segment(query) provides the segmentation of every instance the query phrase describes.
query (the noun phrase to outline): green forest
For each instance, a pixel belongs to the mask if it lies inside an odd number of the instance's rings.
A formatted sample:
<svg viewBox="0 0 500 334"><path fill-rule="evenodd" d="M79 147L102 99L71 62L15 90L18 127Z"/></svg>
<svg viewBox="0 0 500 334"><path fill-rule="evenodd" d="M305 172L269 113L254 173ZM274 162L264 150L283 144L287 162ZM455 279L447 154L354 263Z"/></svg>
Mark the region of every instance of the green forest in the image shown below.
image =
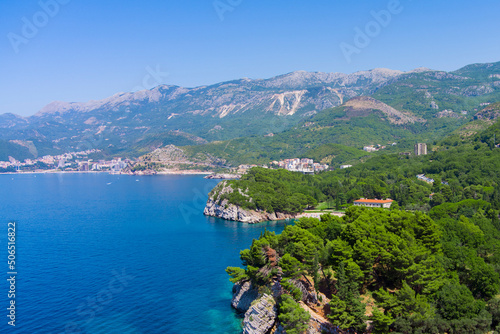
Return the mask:
<svg viewBox="0 0 500 334"><path fill-rule="evenodd" d="M498 295L500 283L500 227L498 216L485 208L485 203L479 200L468 200L455 206L443 204L435 207L429 215L417 212L350 207L342 218L325 215L320 219L302 218L293 226L289 226L279 235L267 232L253 242L250 248L240 252L243 268L235 267L226 268L233 282L249 280L263 292L279 289L281 293L276 297L282 324L288 333L301 333L309 318L307 313L303 312L297 302L306 300L299 285L310 285L319 298L321 310L333 324L339 327L341 332L367 333L367 320L371 321L369 332L378 333L485 333L491 330L500 330L500 299ZM279 260L269 259L270 252Z"/></svg>
<svg viewBox="0 0 500 334"><path fill-rule="evenodd" d="M247 193L250 197L241 196L238 192L224 195L230 202L246 208L264 210L270 212L276 211L294 213L301 211L305 208L324 201L339 201L341 205L345 206L362 197L366 198L393 199L401 209L429 212L433 207L446 202L456 203L468 199L483 200L489 203L496 210L500 210L500 148L494 146L494 138L500 138L500 122L464 142L454 137L448 137L435 145L435 150L421 156L411 156L395 154L378 155L365 162L346 169L320 173L316 175L305 175L280 169L253 168L239 180L230 182L233 187ZM428 177L434 179L434 183L430 184L417 178L417 174L424 174ZM293 205L289 202L295 197L301 197L300 205ZM212 194L219 190L215 187Z"/></svg>
<svg viewBox="0 0 500 334"><path fill-rule="evenodd" d="M343 333L484 333L500 330L500 148L496 146L496 138L500 138L500 122L465 140L453 135L433 144L429 154L416 157L394 154L376 156L351 168L312 175L304 175L283 170L253 169L239 181L231 181L233 186L250 196L227 197L230 202L249 208L271 211L297 212L323 201L332 200L346 208L345 216L322 215L321 219L301 218L278 235L267 231L253 241L251 247L240 252L242 267L228 267L227 271L233 283L249 281L263 293L272 294L277 302L280 323L288 333L304 333L310 316L298 303L310 303L310 293L318 297L315 308ZM352 201L361 197L396 200L391 209L375 209L351 206ZM416 174L424 174L435 182L429 183L417 179Z"/></svg>

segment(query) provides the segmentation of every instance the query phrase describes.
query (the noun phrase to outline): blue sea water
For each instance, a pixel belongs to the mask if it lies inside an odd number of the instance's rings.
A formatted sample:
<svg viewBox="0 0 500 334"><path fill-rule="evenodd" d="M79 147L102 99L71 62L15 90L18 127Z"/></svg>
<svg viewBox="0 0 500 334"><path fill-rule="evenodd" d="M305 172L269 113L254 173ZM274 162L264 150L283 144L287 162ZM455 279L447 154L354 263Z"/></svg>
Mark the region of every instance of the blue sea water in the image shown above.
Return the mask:
<svg viewBox="0 0 500 334"><path fill-rule="evenodd" d="M257 238L264 229L281 232L284 226L284 222L273 222L251 225L206 217L202 213L210 189L217 184L217 180L206 180L199 176L133 176L101 174L32 174L0 175L0 245L4 259L0 261L3 274L7 279L7 222L16 221L16 327L9 326L7 315L9 283L4 279L0 286L1 315L0 333L87 333L91 334L174 333L241 333L241 320L230 307L231 286L224 268L240 265L239 250L249 247L253 238Z"/></svg>

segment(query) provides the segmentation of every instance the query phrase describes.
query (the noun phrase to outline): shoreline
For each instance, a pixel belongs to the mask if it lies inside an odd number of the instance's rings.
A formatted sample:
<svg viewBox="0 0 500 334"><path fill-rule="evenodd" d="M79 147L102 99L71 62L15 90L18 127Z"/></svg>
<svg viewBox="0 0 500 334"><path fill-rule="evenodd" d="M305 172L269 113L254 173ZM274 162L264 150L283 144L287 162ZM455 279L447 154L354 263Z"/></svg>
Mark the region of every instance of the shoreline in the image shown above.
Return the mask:
<svg viewBox="0 0 500 334"><path fill-rule="evenodd" d="M213 174L212 172L190 171L187 170L183 171L166 171L158 172L155 174L145 174L143 175L139 174L119 173L115 173L107 171L64 171L48 170L44 171L40 170L39 171L21 172L12 172L0 173L0 175L21 175L44 174L99 174L104 173L112 175L118 175L139 176L143 176L166 175L208 175Z"/></svg>
<svg viewBox="0 0 500 334"><path fill-rule="evenodd" d="M311 218L316 218L320 219L321 215L328 214L340 217L342 217L346 214L342 212L332 211L326 211L324 212L303 212L299 214L297 214L296 218L306 217Z"/></svg>
<svg viewBox="0 0 500 334"><path fill-rule="evenodd" d="M192 171L186 170L182 170L184 171L167 171L157 172L156 175L210 175L214 173L212 172Z"/></svg>

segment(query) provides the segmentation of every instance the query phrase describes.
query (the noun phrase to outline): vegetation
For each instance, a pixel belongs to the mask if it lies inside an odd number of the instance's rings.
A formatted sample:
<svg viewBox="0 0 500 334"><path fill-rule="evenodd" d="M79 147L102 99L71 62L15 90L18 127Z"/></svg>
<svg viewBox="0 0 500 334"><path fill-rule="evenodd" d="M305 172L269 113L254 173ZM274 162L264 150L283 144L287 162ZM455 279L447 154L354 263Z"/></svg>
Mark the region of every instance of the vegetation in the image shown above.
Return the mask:
<svg viewBox="0 0 500 334"><path fill-rule="evenodd" d="M178 87L157 87L158 101L145 100L131 105L106 106L85 112L70 111L59 117L47 114L22 120L7 114L0 118L0 159L5 160L10 155L19 160L47 154L54 154L96 148L103 150L102 157L117 156L138 157L166 144L185 146L188 154L207 153L235 165L243 163L264 163L281 158L314 155L323 150L322 145L339 144L360 150L363 145L398 142L397 150L408 150L414 141L433 142L452 132L472 119L482 103L500 101L500 88L498 84L499 62L488 64L471 65L454 72L429 71L406 73L386 81L360 76L358 81L349 83L338 80L330 82L318 81L300 84L289 82L286 76L254 81L238 80L190 90L189 94L177 92ZM380 111L368 109L352 114L343 106L331 109L321 110L322 106L336 104L337 100L332 93L341 89L344 103L349 97L370 96L398 110L425 119L424 123L391 124ZM286 116L277 114L275 95L298 90L308 91L300 100L298 110ZM349 162L350 154L346 154L345 160L337 161L343 154L329 153L322 158L329 158L333 164ZM37 152L11 142L12 138L34 143ZM221 108L237 104L236 109L221 114ZM453 110L452 117L437 115L445 109ZM212 101L211 96L224 96L222 100ZM430 107L434 101L439 107ZM272 133L274 137L263 137ZM294 102L287 100L285 104Z"/></svg>
<svg viewBox="0 0 500 334"><path fill-rule="evenodd" d="M293 323L298 333L302 332L302 325L306 320L292 300L298 302L305 299L299 288L302 281L306 282L312 278L316 292L330 298L328 320L345 331L349 329L361 333L366 330L366 320L373 320L375 333L393 332L398 333L485 333L499 324L493 317L499 302L495 297L500 291L500 225L497 211L492 217L480 203L475 205L461 205L472 209L470 219L463 215L455 219L456 212L454 207L443 205L434 208L441 218L434 220L429 216L420 212L412 213L404 211L350 207L343 218L322 215L321 220L312 218L300 219L295 226L287 226L281 235L267 232L253 242L250 248L240 253L244 268L227 268L233 281L248 280L261 287L276 284L278 270L282 272L281 282L282 292L279 320L287 324ZM373 294L376 310L369 314L360 296ZM273 264L267 254L276 252L277 264Z"/></svg>
<svg viewBox="0 0 500 334"><path fill-rule="evenodd" d="M301 126L293 128L277 134L272 137L253 136L225 141L212 142L204 145L190 146L184 148L187 154L193 157L202 152L226 160L230 165L249 164L263 164L273 160L278 160L293 157L306 157L327 163L337 168L342 164L350 163L355 164L365 157L373 155L362 150L362 146L378 144L390 146L394 142L398 142L397 146L389 151L395 151L412 150L414 141L436 141L465 123L467 119L437 119L424 125L412 124L397 125L389 123L380 111L374 110L366 111L366 115L346 116L343 106L322 111L310 119L302 122Z"/></svg>
<svg viewBox="0 0 500 334"><path fill-rule="evenodd" d="M227 268L233 282L249 280L259 287L281 286L281 301L286 300L288 307L280 308L279 320L300 319L293 322L299 324L304 321L290 300L307 302L309 293L313 291L330 302L323 310L329 321L343 332L404 333L483 333L500 330L500 173L500 149L494 145L493 137L500 138L500 122L470 138L460 139L450 137L436 144L433 151L426 156L410 157L394 154L374 157L364 163L345 170L323 173L313 176L288 176L286 171L255 169L243 181L249 190L283 181L285 174L290 183L286 186L311 196L318 202L331 201L347 203L358 197L394 198L397 204L389 210L350 206L342 218L324 214L321 219L302 218L278 235L266 231L260 238L253 241L250 249L240 251L243 268ZM415 176L423 173L435 180L432 184L420 181ZM304 328L297 325L297 332L302 332ZM367 328L368 319L372 324Z"/></svg>
<svg viewBox="0 0 500 334"><path fill-rule="evenodd" d="M33 158L33 154L30 153L28 148L25 147L8 141L2 140L0 140L0 161L8 161L10 156L17 157L15 158L19 160L23 160L29 158Z"/></svg>
<svg viewBox="0 0 500 334"><path fill-rule="evenodd" d="M212 190L211 195L219 199L219 204L226 199L231 203L247 209L257 209L269 212L298 213L309 207L313 207L317 205L317 200L314 198L322 196L319 190L315 190L314 177L297 173L293 173L283 169L277 170L272 170L261 168L256 168L251 170L239 180L231 181L226 181ZM219 191L226 185L230 186L234 190L231 192L227 192L219 196Z"/></svg>
<svg viewBox="0 0 500 334"><path fill-rule="evenodd" d="M483 200L491 204L492 208L496 210L500 208L500 148L493 146L494 137L500 138L500 121L466 141L447 138L438 143L428 155L414 157L396 154L387 154L373 157L366 162L347 169L321 173L313 176L308 176L283 170L275 170L260 168L254 168L239 181L231 181L231 185L249 196L243 196L238 192L224 196L232 203L248 208L264 210L271 212L297 212L305 207L324 202L335 203L336 208L348 204L361 197L382 199L389 198L394 199L399 207L409 210L417 210L428 212L431 208L446 202L455 203L468 199ZM436 181L432 184L417 179L416 174L424 174Z"/></svg>
<svg viewBox="0 0 500 334"><path fill-rule="evenodd" d="M469 66L451 74L435 71L405 74L394 81L378 89L370 96L402 112L410 113L426 121L402 124L391 124L381 111L374 109L359 110L353 113L343 105L338 107L324 110L299 122L294 121L274 132L274 137L253 136L186 147L187 154L194 155L200 152L207 152L212 155L227 160L229 164L235 165L243 163L266 163L270 161L293 157L308 157L323 161L337 167L341 164L358 162L367 154L360 150L364 145L377 144L387 145L397 141L397 145L388 151L399 152L412 149L414 142L434 142L454 132L457 137L468 137L472 133L482 130L490 124L490 120L483 119L470 122L481 109L481 103L488 103L500 100L500 88L491 75L498 73L499 63ZM441 117L437 114L445 110L452 112ZM495 109L494 103L484 109ZM430 106L434 102L437 108ZM496 109L498 113L498 103Z"/></svg>
<svg viewBox="0 0 500 334"><path fill-rule="evenodd" d="M279 310L280 312L279 319L284 328L288 334L296 334L303 333L307 328L307 324L310 317L309 313L299 306L299 305L293 298L288 295L283 295L281 301Z"/></svg>

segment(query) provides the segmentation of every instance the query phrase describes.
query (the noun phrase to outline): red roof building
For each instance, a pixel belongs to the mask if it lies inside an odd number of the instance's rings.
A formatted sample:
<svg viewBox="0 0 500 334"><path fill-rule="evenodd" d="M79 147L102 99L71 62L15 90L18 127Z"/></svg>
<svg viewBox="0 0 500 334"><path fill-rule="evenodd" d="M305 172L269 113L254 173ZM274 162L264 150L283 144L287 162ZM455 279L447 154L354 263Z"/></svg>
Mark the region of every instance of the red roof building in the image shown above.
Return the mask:
<svg viewBox="0 0 500 334"><path fill-rule="evenodd" d="M393 200L391 199L382 200L374 199L367 199L361 198L361 199L354 201L354 205L359 206L373 207L384 208L390 208L392 204Z"/></svg>

